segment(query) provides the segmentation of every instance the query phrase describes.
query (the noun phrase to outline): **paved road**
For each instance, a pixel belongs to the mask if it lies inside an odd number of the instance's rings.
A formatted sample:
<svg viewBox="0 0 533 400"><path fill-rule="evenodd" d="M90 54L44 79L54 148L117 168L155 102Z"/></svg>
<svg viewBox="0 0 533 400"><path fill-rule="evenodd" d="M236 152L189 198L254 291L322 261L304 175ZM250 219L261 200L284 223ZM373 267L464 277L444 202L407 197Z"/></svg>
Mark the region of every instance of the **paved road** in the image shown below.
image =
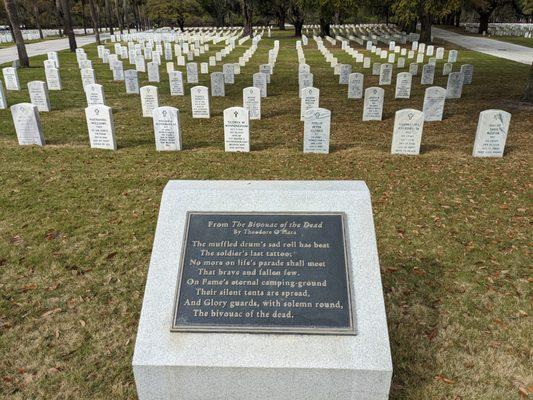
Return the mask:
<svg viewBox="0 0 533 400"><path fill-rule="evenodd" d="M530 65L533 61L533 48L518 45L482 37L468 36L433 27L432 32L434 37L453 43L465 48L494 56Z"/></svg>
<svg viewBox="0 0 533 400"><path fill-rule="evenodd" d="M61 51L69 48L68 39L64 38L62 39L50 40L29 44L26 45L27 52L29 57L39 55L45 54L50 51ZM11 47L0 49L0 64L11 62L18 59L18 54L15 46ZM92 34L87 36L80 36L76 37L77 46L80 47L95 42L95 38ZM107 38L109 35L101 35L102 39Z"/></svg>

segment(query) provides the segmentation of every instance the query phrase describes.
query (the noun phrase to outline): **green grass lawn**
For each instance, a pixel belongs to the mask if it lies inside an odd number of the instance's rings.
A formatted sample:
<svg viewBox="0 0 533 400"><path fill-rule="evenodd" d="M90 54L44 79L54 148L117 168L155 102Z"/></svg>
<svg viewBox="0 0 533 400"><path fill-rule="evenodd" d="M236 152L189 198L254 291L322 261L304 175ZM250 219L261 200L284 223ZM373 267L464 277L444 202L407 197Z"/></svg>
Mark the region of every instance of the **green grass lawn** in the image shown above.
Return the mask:
<svg viewBox="0 0 533 400"><path fill-rule="evenodd" d="M28 44L43 42L43 41L59 39L61 37L57 36L48 36L44 39L26 40L25 42L26 46ZM0 49L10 47L14 47L15 45L15 43L13 42L11 43L0 43Z"/></svg>
<svg viewBox="0 0 533 400"><path fill-rule="evenodd" d="M520 399L519 391L533 384L531 369L531 292L529 196L531 192L531 135L533 128L533 108L519 103L529 66L461 49L458 62L474 64L474 83L463 90L463 99L446 102L444 121L425 124L420 157L394 156L390 154L394 112L405 107L422 108L423 90L416 77L411 100L393 100L394 87L387 87L383 122L361 122L363 100L350 100L311 39L304 51L319 89L321 106L332 110L330 155L302 154L303 124L299 120L296 40L287 33L275 32L272 39L265 38L234 84L226 86L226 98L211 98L211 120L192 120L189 97L170 97L166 72L161 67L160 104L180 108L184 151L156 153L151 119L141 117L141 103L138 95L126 95L123 82L112 82L111 71L97 60L96 45L85 46L96 71L97 81L105 86L106 103L113 108L118 148L116 152L90 149L84 114L85 100L74 54L60 53L63 92L50 92L53 112L40 114L47 145L43 148L18 146L9 110L0 111L0 397L12 399L134 399L136 394L130 365L162 189L170 179L353 179L365 181L371 190L394 366L391 399ZM282 42L267 100L263 98L262 121L251 121L251 153L224 153L222 109L242 104L242 89L252 84L252 75L266 59L276 37ZM471 156L479 111L497 107L513 113L504 158L480 159ZM10 105L28 100L27 81L44 78L43 56L32 58L32 68L19 70L22 92L7 92ZM228 62L236 61L250 41L226 58ZM439 61L435 85L445 85ZM365 73L365 87L377 84L377 78ZM337 47L331 50L343 61L351 59ZM201 83L208 85L208 75L200 75Z"/></svg>

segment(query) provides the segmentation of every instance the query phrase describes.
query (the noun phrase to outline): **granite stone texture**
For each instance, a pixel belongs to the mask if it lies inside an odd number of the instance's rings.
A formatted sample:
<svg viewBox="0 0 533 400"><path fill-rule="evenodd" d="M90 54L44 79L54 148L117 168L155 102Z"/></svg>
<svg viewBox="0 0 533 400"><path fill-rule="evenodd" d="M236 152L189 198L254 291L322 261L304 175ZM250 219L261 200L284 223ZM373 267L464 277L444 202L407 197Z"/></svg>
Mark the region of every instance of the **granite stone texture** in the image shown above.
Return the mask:
<svg viewBox="0 0 533 400"><path fill-rule="evenodd" d="M138 395L140 400L388 400L392 373L392 365L370 196L366 183L355 181L169 181L163 193L133 357L133 368ZM345 212L347 222L347 238L352 277L352 291L357 329L357 336L285 334L214 333L171 332L175 296L187 211L264 212Z"/></svg>

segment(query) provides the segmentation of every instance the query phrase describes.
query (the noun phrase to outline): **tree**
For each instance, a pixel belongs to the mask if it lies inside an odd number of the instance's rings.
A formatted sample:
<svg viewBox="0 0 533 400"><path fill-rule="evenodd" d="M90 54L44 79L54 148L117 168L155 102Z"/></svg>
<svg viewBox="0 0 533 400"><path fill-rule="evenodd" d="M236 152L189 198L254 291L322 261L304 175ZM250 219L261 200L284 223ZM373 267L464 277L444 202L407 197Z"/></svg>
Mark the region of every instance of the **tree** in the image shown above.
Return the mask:
<svg viewBox="0 0 533 400"><path fill-rule="evenodd" d="M72 24L71 11L70 7L71 7L69 0L61 0L61 8L63 12L63 17L64 29L65 33L68 37L69 41L69 47L71 52L75 52L77 46Z"/></svg>
<svg viewBox="0 0 533 400"><path fill-rule="evenodd" d="M456 10L459 0L395 0L392 7L396 21L402 26L409 26L415 24L418 20L421 26L420 37L420 42L429 43L432 41L432 26L434 19L445 17Z"/></svg>
<svg viewBox="0 0 533 400"><path fill-rule="evenodd" d="M97 44L99 45L101 44L99 28L99 25L97 13L95 2L95 0L89 0L89 7L92 25L93 27L93 33L94 33Z"/></svg>
<svg viewBox="0 0 533 400"><path fill-rule="evenodd" d="M338 22L340 15L350 11L352 12L356 5L354 0L301 0L301 6L305 9L318 11L319 22L320 26L320 36L329 36L331 32L330 27L334 20L334 17Z"/></svg>
<svg viewBox="0 0 533 400"><path fill-rule="evenodd" d="M478 33L482 34L483 33L488 31L488 27L490 18L493 13L498 7L503 6L507 4L512 4L513 0L470 0L471 6L476 12L479 16L479 26Z"/></svg>
<svg viewBox="0 0 533 400"><path fill-rule="evenodd" d="M253 0L241 0L241 7L243 19L243 23L244 29L243 36L252 36L253 32Z"/></svg>
<svg viewBox="0 0 533 400"><path fill-rule="evenodd" d="M533 62L532 65L530 69L528 80L526 86L522 100L525 102L533 103Z"/></svg>
<svg viewBox="0 0 533 400"><path fill-rule="evenodd" d="M277 19L278 26L280 30L285 30L285 23L287 16L288 10L290 5L290 1L286 0L274 0L272 6L273 10L274 8L274 13Z"/></svg>
<svg viewBox="0 0 533 400"><path fill-rule="evenodd" d="M199 14L201 8L196 0L183 0L178 2L174 0L148 0L147 5L148 11L148 15L152 22L160 26L168 25L174 27L176 21L182 32L184 30L186 20L195 15Z"/></svg>
<svg viewBox="0 0 533 400"><path fill-rule="evenodd" d="M304 22L305 17L305 13L302 4L301 0L290 0L289 2L288 15L288 19L290 23L294 26L294 32L296 37L302 37L302 30Z"/></svg>
<svg viewBox="0 0 533 400"><path fill-rule="evenodd" d="M5 7L7 15L12 31L13 36L16 44L20 65L23 67L29 67L29 59L27 54L25 45L20 26L15 0L4 0Z"/></svg>
<svg viewBox="0 0 533 400"><path fill-rule="evenodd" d="M225 25L225 20L227 13L228 5L226 0L200 0L199 4L207 14L211 16L217 27L221 27Z"/></svg>

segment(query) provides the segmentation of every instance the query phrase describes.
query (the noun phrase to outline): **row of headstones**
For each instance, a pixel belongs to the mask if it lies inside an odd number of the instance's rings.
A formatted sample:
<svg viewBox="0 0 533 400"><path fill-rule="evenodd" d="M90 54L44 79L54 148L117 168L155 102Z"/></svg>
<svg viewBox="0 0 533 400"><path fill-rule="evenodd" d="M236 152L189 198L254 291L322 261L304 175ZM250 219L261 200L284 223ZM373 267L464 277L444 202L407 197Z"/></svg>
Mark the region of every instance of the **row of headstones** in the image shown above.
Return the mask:
<svg viewBox="0 0 533 400"><path fill-rule="evenodd" d="M473 157L499 157L503 156L511 115L503 110L487 110L480 113L473 150ZM403 154L414 155L419 154L425 117L422 111L410 109L396 111L391 150L391 154ZM330 141L331 111L323 108L312 108L306 111L304 122L304 140L303 149L304 153L329 153ZM249 109L242 107L231 107L224 110L224 130L225 152L250 152L250 122ZM111 107L103 105L92 105L85 109L91 148L116 150L117 148ZM182 146L179 118L179 111L173 107L158 107L152 110L153 124L157 151L181 150ZM35 105L27 103L21 103L10 107L16 130L19 145L38 145L43 146L45 142L38 111Z"/></svg>

